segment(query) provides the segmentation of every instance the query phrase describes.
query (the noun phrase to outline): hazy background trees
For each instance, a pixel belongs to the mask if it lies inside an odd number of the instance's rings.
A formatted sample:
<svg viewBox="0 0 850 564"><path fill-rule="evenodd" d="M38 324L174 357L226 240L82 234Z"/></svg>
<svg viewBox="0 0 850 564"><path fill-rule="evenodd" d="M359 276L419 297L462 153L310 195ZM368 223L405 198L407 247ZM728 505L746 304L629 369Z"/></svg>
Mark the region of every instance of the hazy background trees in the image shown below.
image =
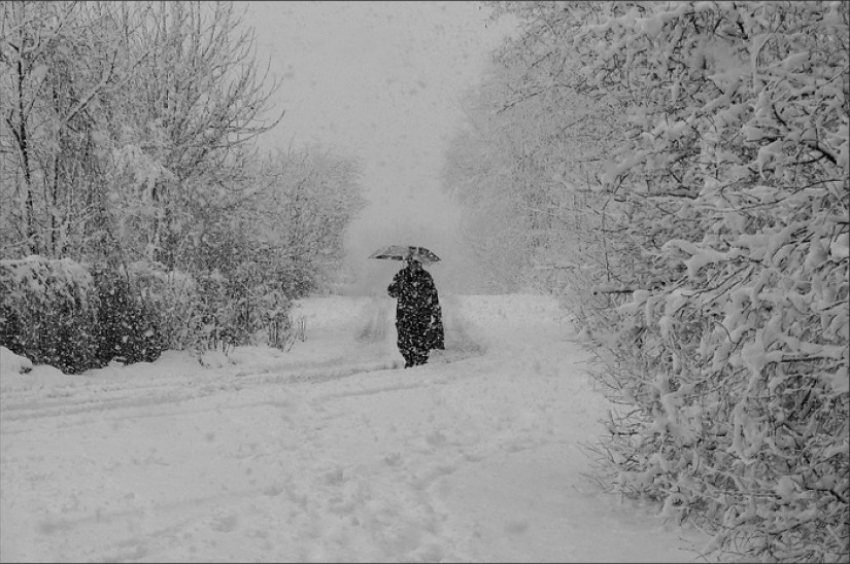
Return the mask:
<svg viewBox="0 0 850 564"><path fill-rule="evenodd" d="M847 438L850 416L848 278L850 75L848 71L848 4L832 2L498 2L496 9L519 17L521 33L502 48L484 85L466 99L467 125L455 138L444 175L446 187L469 206L468 237L481 245L481 261L509 287L537 287L561 296L599 359L594 376L604 391L622 407L610 415L610 435L593 448L614 490L659 501L663 517L691 520L715 533L713 549L760 559L837 561L847 559L850 487ZM521 267L504 270L499 261L506 255L524 258ZM478 214L482 202L499 213Z"/></svg>
<svg viewBox="0 0 850 564"><path fill-rule="evenodd" d="M362 206L356 163L316 146L298 155L261 155L256 140L279 123L284 109L271 107L271 95L279 86L254 57L252 31L242 24L237 5L227 2L58 2L7 2L0 5L0 209L0 258L13 260L35 255L48 259L69 259L138 277L132 284L139 295L165 292L144 285L156 279L183 280L184 273L197 283L195 299L207 292L221 300L209 311L279 293L272 310L286 312L288 300L329 283L329 265L340 257L341 232ZM260 321L247 323L247 312L265 308L253 302L228 315L252 331ZM226 323L199 313L195 329ZM170 335L193 333L172 328Z"/></svg>
<svg viewBox="0 0 850 564"><path fill-rule="evenodd" d="M308 293L329 291L337 280L345 253L343 237L346 228L366 203L359 188L360 166L354 159L335 154L319 145L302 149L276 152L267 156L262 166L262 181L268 183L265 197L255 199L249 206L250 219L260 231L258 238L280 266L290 273L292 295L300 297Z"/></svg>
<svg viewBox="0 0 850 564"><path fill-rule="evenodd" d="M608 96L577 93L570 82L576 71L562 54L553 58L551 53L543 53L523 34L496 53L491 67L481 84L460 101L467 117L448 152L442 176L444 189L455 195L466 209L466 237L476 246L482 269L490 273L493 287L504 290L537 289L549 292L566 283L565 276L579 265L577 253L603 267L606 259L602 239L616 226L617 207L611 198L590 190L604 162L623 138L625 128L618 108Z"/></svg>

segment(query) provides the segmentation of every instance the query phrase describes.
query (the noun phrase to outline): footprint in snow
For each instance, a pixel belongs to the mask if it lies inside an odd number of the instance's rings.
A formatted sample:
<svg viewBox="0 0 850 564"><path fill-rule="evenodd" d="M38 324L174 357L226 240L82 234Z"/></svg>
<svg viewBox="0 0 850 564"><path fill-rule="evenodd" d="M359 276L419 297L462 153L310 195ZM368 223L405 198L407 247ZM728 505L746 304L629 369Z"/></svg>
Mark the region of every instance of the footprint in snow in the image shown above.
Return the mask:
<svg viewBox="0 0 850 564"><path fill-rule="evenodd" d="M238 518L235 513L226 515L220 515L215 517L211 523L211 527L214 531L221 532L232 532L236 527L238 522Z"/></svg>

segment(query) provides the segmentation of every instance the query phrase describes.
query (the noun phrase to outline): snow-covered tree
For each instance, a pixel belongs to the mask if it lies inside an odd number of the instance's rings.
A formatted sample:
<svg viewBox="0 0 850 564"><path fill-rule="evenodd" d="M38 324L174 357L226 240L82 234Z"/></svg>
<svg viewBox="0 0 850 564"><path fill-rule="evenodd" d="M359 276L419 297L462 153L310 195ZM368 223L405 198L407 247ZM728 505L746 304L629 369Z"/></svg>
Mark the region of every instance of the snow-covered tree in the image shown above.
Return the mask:
<svg viewBox="0 0 850 564"><path fill-rule="evenodd" d="M128 66L133 65L132 78L111 106L110 135L112 151L114 203L119 209L124 233L135 232L140 255L172 267L197 251L186 243L198 241L193 230L196 209L205 215L230 209L256 187L250 185L251 141L278 122L268 118L270 97L276 86L267 80L253 56L251 31L244 29L232 3L179 2L175 3L154 3L122 8L122 26L127 33L122 48Z"/></svg>
<svg viewBox="0 0 850 564"><path fill-rule="evenodd" d="M108 42L111 36L96 18L104 16L102 10L72 2L6 2L0 7L0 112L3 116L0 125L0 193L6 203L2 212L3 255L43 254L47 256L61 256L79 247L79 235L93 215L97 204L92 195L100 189L100 164L97 157L100 100L117 82L116 47Z"/></svg>

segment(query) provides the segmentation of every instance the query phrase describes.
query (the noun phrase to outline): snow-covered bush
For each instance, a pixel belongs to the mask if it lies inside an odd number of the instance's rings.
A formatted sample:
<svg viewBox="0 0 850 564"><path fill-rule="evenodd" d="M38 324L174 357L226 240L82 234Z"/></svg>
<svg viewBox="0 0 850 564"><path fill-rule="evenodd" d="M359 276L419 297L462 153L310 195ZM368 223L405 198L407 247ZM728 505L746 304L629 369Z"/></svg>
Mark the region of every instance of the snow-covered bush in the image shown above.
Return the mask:
<svg viewBox="0 0 850 564"><path fill-rule="evenodd" d="M262 281L258 280L252 264L247 263L227 279L218 272L197 277L198 291L198 307L195 314L198 325L196 348L219 348L225 351L235 345L262 344L286 350L291 343L292 325L289 315L290 300L280 287L280 282L274 280Z"/></svg>
<svg viewBox="0 0 850 564"><path fill-rule="evenodd" d="M169 271L162 264L145 260L130 263L119 269L139 298L155 316L159 335L165 350L185 350L192 341L192 314L195 297L195 281L189 274L178 270Z"/></svg>
<svg viewBox="0 0 850 564"><path fill-rule="evenodd" d="M285 350L291 346L294 335L290 312L293 294L289 285L293 279L290 271L280 265L273 267L269 265L263 266L258 261L246 262L240 264L230 276L227 283L226 292L231 311L230 316L234 321L233 326L238 329L238 344L262 344ZM294 293L299 296L304 294Z"/></svg>
<svg viewBox="0 0 850 564"><path fill-rule="evenodd" d="M164 346L172 350L188 350L201 353L209 349L218 349L225 351L239 343L237 321L233 312L235 308L226 291L227 281L219 272L195 275L184 272L166 269L164 265L149 261L138 261L127 266L129 277L138 288L143 300L151 305L158 319L158 325Z"/></svg>
<svg viewBox="0 0 850 564"><path fill-rule="evenodd" d="M136 284L124 272L101 268L95 268L93 274L99 297L98 326L97 330L99 355L102 363L108 363L112 358L128 364L142 361L151 362L157 359L165 348L161 334L160 318L152 303L144 299Z"/></svg>
<svg viewBox="0 0 850 564"><path fill-rule="evenodd" d="M27 358L34 363L52 365L69 374L75 374L101 365L98 355L97 328L99 301L92 277L85 267L68 259L50 260L34 255L18 260L0 260L0 343L14 353Z"/></svg>
<svg viewBox="0 0 850 564"><path fill-rule="evenodd" d="M572 301L600 359L596 380L621 407L611 413L609 438L599 447L615 490L658 500L663 518L691 518L715 534L710 550L767 561L846 561L850 542L850 428L850 381L848 299L850 176L850 5L842 2L747 2L595 3L505 2L497 5L521 17L523 33L506 48L527 70L515 76L504 110L560 93L599 97L618 109L628 129L595 178L580 188L595 190L588 204L599 215L592 244L579 249L569 288L579 296ZM555 120L557 106L541 114ZM577 183L564 183L565 190L579 190Z"/></svg>
<svg viewBox="0 0 850 564"><path fill-rule="evenodd" d="M641 339L609 365L605 381L639 409L613 423L610 450L621 489L658 498L664 503L662 514L682 516L692 511L717 534L711 548L781 561L839 561L848 557L850 484L848 457L848 369L848 195L848 8L837 3L747 4L682 3L645 10L633 8L578 36L576 41L603 41L610 46L587 58L586 77L600 87L619 90L644 101L634 120L634 140L603 180L606 186L625 186L640 215L631 230L647 264L675 275L659 290L640 289L618 312L641 332ZM666 233L666 239L648 245L646 230Z"/></svg>
<svg viewBox="0 0 850 564"><path fill-rule="evenodd" d="M274 270L266 270L252 261L243 262L226 275L218 270L192 275L178 271L167 271L162 264L140 261L127 266L129 277L138 288L144 302L155 312L164 347L174 350L190 350L200 353L210 349L227 351L238 345L259 344L286 349L292 344L292 323L289 315L291 300L283 289L287 278Z"/></svg>
<svg viewBox="0 0 850 564"><path fill-rule="evenodd" d="M282 350L290 350L299 334L299 330L293 324L291 313L291 301L281 288L270 285L260 285L253 288L250 293L250 300L255 306L256 312L252 324L254 342Z"/></svg>
<svg viewBox="0 0 850 564"><path fill-rule="evenodd" d="M167 271L163 265L145 260L118 267L97 266L92 276L87 267L67 259L52 260L32 255L24 260L0 260L0 344L37 364L50 364L70 374L105 365L114 358L126 363L156 360L163 350L188 350L198 353L211 349L226 351L237 345L260 344L288 350L298 334L290 317L291 300L283 289L288 279L284 273L264 270L252 262L245 262L227 277L216 271L193 276L179 271Z"/></svg>

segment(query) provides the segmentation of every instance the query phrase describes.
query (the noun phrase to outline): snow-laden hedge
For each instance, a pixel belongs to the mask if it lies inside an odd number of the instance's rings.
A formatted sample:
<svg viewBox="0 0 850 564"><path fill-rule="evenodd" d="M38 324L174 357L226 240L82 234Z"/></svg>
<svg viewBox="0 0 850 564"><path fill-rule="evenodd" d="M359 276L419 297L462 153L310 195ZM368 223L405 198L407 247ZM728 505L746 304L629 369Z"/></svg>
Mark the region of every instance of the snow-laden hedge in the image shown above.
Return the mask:
<svg viewBox="0 0 850 564"><path fill-rule="evenodd" d="M605 368L597 374L613 398L627 406L612 415L606 452L618 490L656 499L663 504L662 515L682 519L689 516L715 534L709 549L771 561L845 561L850 541L850 351L848 228L850 149L848 104L848 8L840 3L737 3L685 2L639 6L617 5L594 25L586 25L573 37L585 62L580 74L594 87L619 94L623 103L633 108L631 139L601 178L603 190L616 194L628 221L622 238L638 248L643 270L664 282L649 288L645 274L623 270L614 273L633 290L627 302L606 310L604 322L614 339L602 340Z"/></svg>
<svg viewBox="0 0 850 564"><path fill-rule="evenodd" d="M187 350L199 353L211 349L227 351L238 345L261 344L286 350L295 340L290 315L291 300L282 288L288 278L272 269L245 261L226 276L218 271L194 274L165 269L161 264L140 260L121 269L132 282L136 292L155 317L163 348L174 350Z"/></svg>
<svg viewBox="0 0 850 564"><path fill-rule="evenodd" d="M722 252L680 240L669 241L663 251L681 259L689 270L686 277L662 291L635 290L631 300L615 309L622 348L608 348L606 366L596 376L619 402L633 407L612 415L607 451L619 490L656 499L664 504L662 515L680 519L690 515L716 533L713 548L736 547L743 552L786 561L841 561L847 552L850 485L848 409L848 265L846 232L822 214L800 221L800 210L789 210L790 196L775 208L776 216L757 234L741 234Z"/></svg>
<svg viewBox="0 0 850 564"><path fill-rule="evenodd" d="M77 373L101 365L98 357L97 318L100 305L93 278L85 267L68 259L50 260L37 256L31 256L18 260L0 260L0 344L35 363L52 365L69 374Z"/></svg>
<svg viewBox="0 0 850 564"><path fill-rule="evenodd" d="M71 374L102 366L113 360L129 363L155 360L165 349L184 350L201 353L209 349L229 350L236 345L261 344L287 350L296 338L289 313L291 302L282 289L286 277L268 276L268 272L246 262L227 278L217 272L192 276L178 271L166 271L160 264L142 261L112 269L101 265L90 269L69 259L51 260L36 255L20 260L0 260L0 344L37 364L49 364Z"/></svg>
<svg viewBox="0 0 850 564"><path fill-rule="evenodd" d="M619 406L610 413L609 434L596 449L610 489L658 501L661 517L693 520L715 535L708 552L746 561L846 561L850 555L850 477L848 362L848 239L850 228L850 2L798 2L503 2L490 3L520 20L519 31L499 50L500 78L481 90L479 107L492 110L492 118L482 113L453 149L452 187L470 194L469 202L497 199L538 230L522 249L542 265L562 265L564 301L599 359L596 381Z"/></svg>
<svg viewBox="0 0 850 564"><path fill-rule="evenodd" d="M164 348L159 317L152 304L136 290L138 285L121 270L113 270L102 267L93 269L68 259L49 259L34 255L18 260L0 260L0 289L2 296L0 307L0 344L38 364L53 365L69 375L103 366L114 359L127 363L156 360Z"/></svg>

